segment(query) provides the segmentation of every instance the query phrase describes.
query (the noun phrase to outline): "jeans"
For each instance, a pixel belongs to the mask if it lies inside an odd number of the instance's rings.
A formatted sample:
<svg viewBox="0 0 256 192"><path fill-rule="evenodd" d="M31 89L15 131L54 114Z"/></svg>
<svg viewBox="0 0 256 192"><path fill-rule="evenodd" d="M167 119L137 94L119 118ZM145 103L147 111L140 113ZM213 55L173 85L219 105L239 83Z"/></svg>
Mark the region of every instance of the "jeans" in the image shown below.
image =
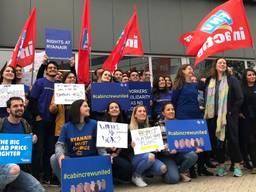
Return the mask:
<svg viewBox="0 0 256 192"><path fill-rule="evenodd" d="M190 168L197 162L198 156L195 152L191 151L192 152L182 152L175 155L175 159L177 164L179 167L179 171L180 173L184 173Z"/></svg>
<svg viewBox="0 0 256 192"><path fill-rule="evenodd" d="M0 165L0 191L2 191L5 187L8 184L12 182L17 178L19 174L15 175L11 175L10 173L12 166L16 165L14 164L7 164L5 165Z"/></svg>
<svg viewBox="0 0 256 192"><path fill-rule="evenodd" d="M188 152L184 153L178 153L175 155L159 155L159 160L161 160L167 167L167 171L163 176L163 181L166 183L171 184L175 184L179 182L180 178L180 173L184 173L191 167L195 164L198 158L197 154L194 152Z"/></svg>
<svg viewBox="0 0 256 192"><path fill-rule="evenodd" d="M163 175L163 173L161 170L161 166L165 165L164 164L164 163L157 159L151 160L149 158L150 155L155 155L151 153L145 153L143 154L135 155L132 160L132 164L134 175L139 176L141 176L145 174L147 175L151 175L158 176Z"/></svg>
<svg viewBox="0 0 256 192"><path fill-rule="evenodd" d="M23 191L30 192L44 192L45 190L42 186L38 180L31 175L23 171L21 171L18 177L11 183L7 186L5 192L25 192Z"/></svg>

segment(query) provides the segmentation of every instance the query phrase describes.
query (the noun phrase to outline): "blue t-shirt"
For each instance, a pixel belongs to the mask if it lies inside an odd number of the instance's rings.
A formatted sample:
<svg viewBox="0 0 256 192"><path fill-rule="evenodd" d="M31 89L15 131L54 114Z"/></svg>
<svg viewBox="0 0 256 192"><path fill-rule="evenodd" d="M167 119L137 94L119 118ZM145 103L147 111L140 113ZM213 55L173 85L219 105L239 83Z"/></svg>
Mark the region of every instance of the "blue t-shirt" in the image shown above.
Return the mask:
<svg viewBox="0 0 256 192"><path fill-rule="evenodd" d="M173 90L172 95L172 102L175 108L176 114L176 118L179 119L199 119L203 117L199 107L198 96L198 88L197 83L185 83L181 89L177 89Z"/></svg>
<svg viewBox="0 0 256 192"><path fill-rule="evenodd" d="M77 157L90 156L97 155L96 141L96 137L97 125L96 121L89 119L84 125L81 130L75 127L73 123L69 122L65 124L64 125L61 131L58 141L66 144L68 154L67 155L71 157Z"/></svg>
<svg viewBox="0 0 256 192"><path fill-rule="evenodd" d="M161 115L163 105L167 102L171 102L172 98L172 91L160 91L158 98L157 96L153 96L154 108L154 113L160 115Z"/></svg>
<svg viewBox="0 0 256 192"><path fill-rule="evenodd" d="M45 78L40 78L42 79L38 79L34 84L31 91L31 98L37 99L37 106L39 114L44 120L48 120L49 121L54 120L54 115L50 113L49 108L54 91L54 81L51 81Z"/></svg>
<svg viewBox="0 0 256 192"><path fill-rule="evenodd" d="M10 123L7 118L4 118L3 126L2 129L2 133L11 133L20 134L24 134L24 128L21 122L17 124Z"/></svg>

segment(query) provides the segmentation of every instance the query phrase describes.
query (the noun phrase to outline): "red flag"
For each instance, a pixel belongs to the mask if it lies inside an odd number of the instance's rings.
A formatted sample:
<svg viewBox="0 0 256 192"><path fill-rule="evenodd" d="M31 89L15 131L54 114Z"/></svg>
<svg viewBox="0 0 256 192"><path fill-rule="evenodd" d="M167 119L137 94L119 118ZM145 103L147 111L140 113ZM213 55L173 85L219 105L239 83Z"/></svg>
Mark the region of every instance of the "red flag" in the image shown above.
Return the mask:
<svg viewBox="0 0 256 192"><path fill-rule="evenodd" d="M188 47L190 43L192 40L194 33L195 32L188 32L184 34L180 37L180 39L179 40L181 44L182 44L187 47Z"/></svg>
<svg viewBox="0 0 256 192"><path fill-rule="evenodd" d="M136 7L134 7L134 11L132 16L122 32L113 50L109 56L105 61L102 67L104 69L106 69L112 72L116 69L117 65L122 57L125 55L134 55L141 56L145 55L143 50L141 36L138 23L137 16Z"/></svg>
<svg viewBox="0 0 256 192"><path fill-rule="evenodd" d="M90 60L91 44L90 25L90 0L84 0L84 8L83 13L81 30L80 35L80 40L78 56L78 82L80 83L89 84L90 80Z"/></svg>
<svg viewBox="0 0 256 192"><path fill-rule="evenodd" d="M24 67L25 66L32 64L34 62L36 38L36 10L34 7L33 9L30 16L27 21L21 33L14 49L12 53L11 60L10 58L9 65L10 65L14 67L18 64Z"/></svg>
<svg viewBox="0 0 256 192"><path fill-rule="evenodd" d="M196 55L196 60L195 64L199 63L209 56L214 54L220 52L227 50L242 48L253 47L252 39L242 0L229 0L229 1L221 5L216 8L209 14L203 19L197 28L194 32L193 39L189 44L186 53L190 55Z"/></svg>

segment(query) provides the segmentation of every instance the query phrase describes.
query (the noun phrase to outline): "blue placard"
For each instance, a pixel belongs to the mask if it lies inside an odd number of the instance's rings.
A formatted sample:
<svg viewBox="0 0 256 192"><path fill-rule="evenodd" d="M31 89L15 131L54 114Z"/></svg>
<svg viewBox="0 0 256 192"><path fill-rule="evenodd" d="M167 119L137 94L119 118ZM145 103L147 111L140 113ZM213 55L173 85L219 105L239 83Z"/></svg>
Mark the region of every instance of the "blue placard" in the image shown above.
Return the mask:
<svg viewBox="0 0 256 192"><path fill-rule="evenodd" d="M208 132L207 124L205 120L201 119L197 119L195 120L174 120L166 121L165 125L167 134L168 146L170 150L174 149L177 151L194 151L197 149L195 148L200 148L204 150L205 151L211 151L211 145Z"/></svg>
<svg viewBox="0 0 256 192"><path fill-rule="evenodd" d="M150 82L129 82L129 97L131 106L130 111L132 111L133 107L137 106L138 105L144 105L147 109L149 112L150 108L151 90L151 86Z"/></svg>
<svg viewBox="0 0 256 192"><path fill-rule="evenodd" d="M52 29L45 28L45 51L48 57L48 58L55 59L70 59L72 56L72 47L71 32L66 30Z"/></svg>
<svg viewBox="0 0 256 192"><path fill-rule="evenodd" d="M30 134L0 134L0 164L6 164L11 163L24 164L31 163L32 147L32 135Z"/></svg>
<svg viewBox="0 0 256 192"><path fill-rule="evenodd" d="M126 83L92 83L91 94L92 110L95 111L105 111L109 102L114 101L118 102L121 106L122 110L128 110L130 107L129 97L128 90L128 84Z"/></svg>
<svg viewBox="0 0 256 192"><path fill-rule="evenodd" d="M112 172L110 156L93 156L95 157L72 158L65 159L62 161L61 178L61 188L63 192L88 191L108 192L112 192L113 190Z"/></svg>

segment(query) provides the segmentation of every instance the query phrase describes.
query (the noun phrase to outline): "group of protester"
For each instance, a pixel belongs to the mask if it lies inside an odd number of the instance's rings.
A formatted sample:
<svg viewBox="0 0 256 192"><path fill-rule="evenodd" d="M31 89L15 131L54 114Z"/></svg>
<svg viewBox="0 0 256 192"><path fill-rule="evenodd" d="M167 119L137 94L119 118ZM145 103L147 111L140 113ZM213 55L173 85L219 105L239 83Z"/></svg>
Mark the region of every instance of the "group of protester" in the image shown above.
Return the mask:
<svg viewBox="0 0 256 192"><path fill-rule="evenodd" d="M33 147L32 166L21 172L22 167L14 164L0 165L0 190L11 191L15 188L28 188L27 191L45 191L38 181L45 183L52 183L55 174L60 182L62 159L69 158L100 155L110 155L111 159L114 181L124 183L132 182L139 187L148 186L143 177L162 176L164 183L173 184L181 181L188 182L193 178L203 175L210 176L215 175L207 169L216 167L216 176L223 176L227 174L225 163L227 153L230 158L232 165L231 169L235 177L242 176L241 163L253 173L256 173L256 149L254 148L256 140L256 89L255 78L256 72L252 69L246 69L240 83L234 75L228 72L226 58L217 58L212 66L211 72L208 78L197 80L192 67L187 64L180 66L173 84L170 77L161 75L154 78L152 90L152 99L150 111L143 105L135 106L130 117L122 109L119 102L113 100L108 105L105 111L97 112L91 108L91 85L86 86L86 99L76 101L69 105L55 105L54 100L54 83L59 82L70 84L78 83L73 61L71 64L71 70L64 74L59 74L57 62L49 61L45 57L37 79L30 90L25 84L26 102L18 97L9 98L6 108L0 108L0 133L33 133ZM129 133L128 138L128 149L112 148L96 148L97 122L98 120L103 121L129 124L129 130L141 129L157 125L161 127L163 139L166 146L164 150L136 155L132 152L135 145ZM207 152L198 147L195 151L185 152L178 152L174 149L169 149L167 143L167 136L165 126L165 122L170 120L203 119L207 120L209 134L212 147L212 152ZM95 73L98 83L107 82L150 81L151 75L149 71L140 72L133 70L125 73L118 69L112 74L109 70L97 69ZM0 71L0 83L4 85L9 84L22 84L22 69L19 65L15 69L7 65ZM77 147L75 143L77 138L84 138L84 146ZM32 176L26 172L31 171ZM217 164L212 163L217 160ZM33 189L29 189L33 185Z"/></svg>

